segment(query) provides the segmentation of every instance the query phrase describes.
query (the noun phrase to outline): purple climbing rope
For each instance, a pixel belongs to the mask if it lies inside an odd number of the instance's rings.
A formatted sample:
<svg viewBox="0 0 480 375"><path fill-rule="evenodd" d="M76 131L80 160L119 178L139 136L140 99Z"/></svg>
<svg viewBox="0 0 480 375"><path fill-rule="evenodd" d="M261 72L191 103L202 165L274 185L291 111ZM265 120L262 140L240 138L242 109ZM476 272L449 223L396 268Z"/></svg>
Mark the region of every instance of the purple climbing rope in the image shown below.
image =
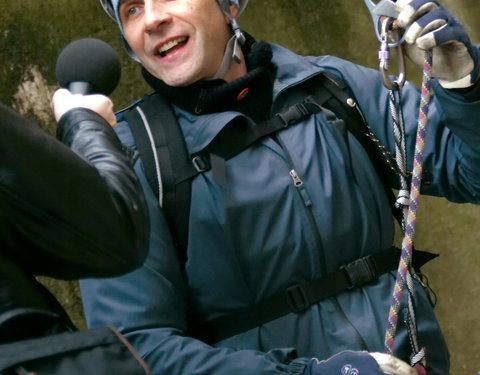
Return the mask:
<svg viewBox="0 0 480 375"><path fill-rule="evenodd" d="M423 72L417 134L410 192L410 196L402 246L401 256L391 301L384 344L386 353L392 354L397 326L400 307L405 286L408 280L411 264L413 245L413 241L416 224L416 214L419 202L422 174L423 156L425 143L426 129L428 121L428 114L431 92L431 84L432 56L431 51L426 51Z"/></svg>

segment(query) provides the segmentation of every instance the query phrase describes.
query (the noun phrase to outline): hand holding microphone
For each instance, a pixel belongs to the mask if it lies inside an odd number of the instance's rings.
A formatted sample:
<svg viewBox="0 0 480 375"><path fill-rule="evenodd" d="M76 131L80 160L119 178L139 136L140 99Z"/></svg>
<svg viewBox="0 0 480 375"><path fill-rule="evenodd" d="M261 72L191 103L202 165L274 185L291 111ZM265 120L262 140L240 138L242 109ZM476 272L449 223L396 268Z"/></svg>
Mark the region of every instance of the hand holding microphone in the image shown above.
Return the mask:
<svg viewBox="0 0 480 375"><path fill-rule="evenodd" d="M62 89L57 90L52 99L52 106L55 118L58 122L65 113L74 108L87 108L102 116L112 127L116 122L112 102L107 96L115 89L120 77L120 64L118 56L110 45L100 40L91 38L87 38L74 41L66 46L57 59L56 72L57 79Z"/></svg>
<svg viewBox="0 0 480 375"><path fill-rule="evenodd" d="M101 116L113 127L116 123L116 119L113 110L113 103L107 96L99 94L86 95L76 94L72 94L68 89L61 88L55 92L52 98L52 105L56 121L58 122L65 113L74 108L86 108L95 112Z"/></svg>

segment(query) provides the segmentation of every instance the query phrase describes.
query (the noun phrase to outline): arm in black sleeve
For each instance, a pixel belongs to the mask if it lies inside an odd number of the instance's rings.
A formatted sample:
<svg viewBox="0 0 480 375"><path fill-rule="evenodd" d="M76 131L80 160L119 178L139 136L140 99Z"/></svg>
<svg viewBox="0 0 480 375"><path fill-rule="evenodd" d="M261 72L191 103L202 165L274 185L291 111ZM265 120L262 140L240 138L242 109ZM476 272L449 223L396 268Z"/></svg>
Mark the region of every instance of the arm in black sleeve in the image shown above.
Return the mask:
<svg viewBox="0 0 480 375"><path fill-rule="evenodd" d="M127 156L123 153L113 129L97 114L87 109L75 109L66 113L59 122L58 135L63 144L15 112L0 104L0 239L1 251L18 261L33 273L68 279L87 277L104 277L116 275L129 271L141 264L145 258L147 250L148 217L142 193Z"/></svg>

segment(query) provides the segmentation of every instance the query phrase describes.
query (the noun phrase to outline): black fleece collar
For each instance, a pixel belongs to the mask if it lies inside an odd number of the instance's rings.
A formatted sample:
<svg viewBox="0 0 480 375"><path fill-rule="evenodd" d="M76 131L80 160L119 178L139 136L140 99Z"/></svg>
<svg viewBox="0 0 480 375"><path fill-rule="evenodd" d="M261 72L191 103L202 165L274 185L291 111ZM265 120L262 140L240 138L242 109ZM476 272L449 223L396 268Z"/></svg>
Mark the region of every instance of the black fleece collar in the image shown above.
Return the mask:
<svg viewBox="0 0 480 375"><path fill-rule="evenodd" d="M158 93L174 104L183 109L196 114L205 114L230 110L239 111L251 117L256 121L260 121L270 117L270 109L272 101L272 89L276 68L272 62L272 53L270 45L261 41L255 41L250 35L246 34L247 40L243 49L247 65L247 74L231 82L226 82L222 79L215 79L203 80L185 87L175 87L169 86L153 76L142 67L142 73L147 83Z"/></svg>

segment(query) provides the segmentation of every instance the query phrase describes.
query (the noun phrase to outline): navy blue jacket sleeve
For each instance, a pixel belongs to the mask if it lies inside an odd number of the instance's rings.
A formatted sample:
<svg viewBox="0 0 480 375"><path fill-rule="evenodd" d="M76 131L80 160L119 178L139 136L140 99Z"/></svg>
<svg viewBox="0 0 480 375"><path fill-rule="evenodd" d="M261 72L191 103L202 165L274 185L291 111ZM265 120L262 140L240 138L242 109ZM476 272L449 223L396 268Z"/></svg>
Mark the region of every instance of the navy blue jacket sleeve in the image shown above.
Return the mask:
<svg viewBox="0 0 480 375"><path fill-rule="evenodd" d="M434 79L426 132L423 167L422 194L444 197L453 202L463 203L468 202L478 204L480 199L480 101L467 94L462 95L456 91L446 90ZM392 157L395 153L395 143L392 120L389 108L388 92L378 77L378 71L360 66L344 60L326 58L321 60L320 64L343 78L352 89L366 119L373 132ZM420 90L408 81L402 90L402 105L405 122L407 155L407 169L412 171L417 131L420 96Z"/></svg>

